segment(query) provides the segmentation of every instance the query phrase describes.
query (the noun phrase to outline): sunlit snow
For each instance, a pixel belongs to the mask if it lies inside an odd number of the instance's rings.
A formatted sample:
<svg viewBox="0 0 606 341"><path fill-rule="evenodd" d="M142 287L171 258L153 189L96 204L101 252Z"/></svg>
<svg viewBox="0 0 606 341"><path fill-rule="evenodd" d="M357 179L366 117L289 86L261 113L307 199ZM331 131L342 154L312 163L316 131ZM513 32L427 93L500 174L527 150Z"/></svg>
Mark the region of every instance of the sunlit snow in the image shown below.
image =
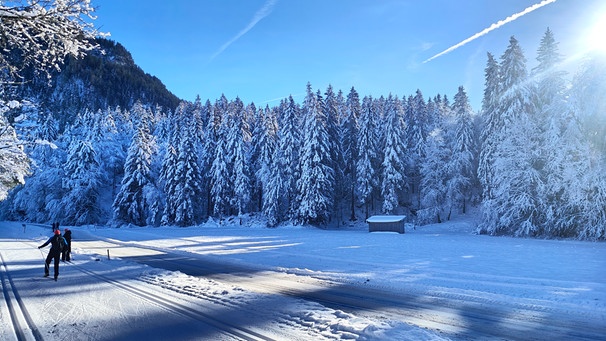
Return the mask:
<svg viewBox="0 0 606 341"><path fill-rule="evenodd" d="M5 222L0 224L0 250L8 271L28 312L45 340L123 340L131 338L162 339L232 339L218 331L211 331L187 317L135 296L119 286L124 285L157 295L186 307L262 334L273 339L301 340L344 339L379 340L458 340L457 335L473 329L465 318L466 309L489 309L497 307L506 313L495 328L504 328L505 332L541 335L534 325L507 325L508 318L556 324L579 320L586 326L600 330L606 329L606 285L603 272L606 267L606 244L575 241L540 240L473 235L473 220L466 218L447 223L407 229L407 233L369 233L366 224L360 223L337 230L324 230L308 227L263 228L248 220L243 226L210 224L188 228L109 228L101 226L73 227L74 264L62 263L58 283L42 277L44 253L35 248L50 236L50 226ZM336 292L343 287L359 288L414 298L416 308L402 315L383 311L349 311L302 298L320 292ZM141 265L135 261L147 257L161 257L166 262L186 257L223 264L224 271L198 276ZM6 304L1 303L0 339L11 339L11 326ZM238 273L235 268L247 269L245 274ZM117 282L116 286L106 282L103 278Z"/></svg>

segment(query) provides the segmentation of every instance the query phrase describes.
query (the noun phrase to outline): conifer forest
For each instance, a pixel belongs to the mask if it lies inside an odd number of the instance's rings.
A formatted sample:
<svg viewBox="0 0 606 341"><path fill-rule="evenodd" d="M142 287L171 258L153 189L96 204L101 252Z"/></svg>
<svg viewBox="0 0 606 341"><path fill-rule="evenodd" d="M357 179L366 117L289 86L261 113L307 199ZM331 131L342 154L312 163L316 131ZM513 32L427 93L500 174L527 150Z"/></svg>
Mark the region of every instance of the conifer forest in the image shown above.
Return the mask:
<svg viewBox="0 0 606 341"><path fill-rule="evenodd" d="M65 73L53 78L51 85L40 75L37 82L16 86L4 86L0 139L20 139L28 161L14 167L12 177L2 179L2 211L5 219L44 223L60 221L65 225L108 224L114 226L194 226L205 222L253 216L273 228L288 223L337 228L351 221L363 221L373 214L400 214L416 225L441 222L473 210L481 213L477 233L525 237L606 240L606 59L585 55L572 70L559 50L555 34L548 29L539 43L536 61L528 62L517 40L512 36L501 56L487 55L482 106L475 112L463 86L455 94L391 93L375 98L358 93L355 89L315 89L311 83L300 85L306 92L301 102L288 97L272 105L258 106L233 98L178 100L157 81L137 68L126 50L110 41L100 40L105 53L66 63ZM11 105L10 98L17 95L28 99L19 105Z"/></svg>

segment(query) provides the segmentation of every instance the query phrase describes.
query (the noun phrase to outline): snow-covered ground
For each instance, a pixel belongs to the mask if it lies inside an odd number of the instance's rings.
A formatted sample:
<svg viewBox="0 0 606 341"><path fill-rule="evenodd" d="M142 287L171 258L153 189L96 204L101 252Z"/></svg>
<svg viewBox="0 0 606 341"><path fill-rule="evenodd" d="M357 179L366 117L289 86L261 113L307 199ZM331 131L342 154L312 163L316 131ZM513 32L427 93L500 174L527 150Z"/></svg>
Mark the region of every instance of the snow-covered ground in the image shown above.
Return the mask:
<svg viewBox="0 0 606 341"><path fill-rule="evenodd" d="M0 307L0 340L16 340L12 318L16 319L25 339L63 340L220 340L243 339L313 340L350 339L375 340L433 340L484 339L496 335L502 339L553 339L562 331L562 339L600 339L606 333L606 243L524 239L473 235L473 218L462 218L453 222L408 229L405 234L368 232L364 223L335 230L321 230L309 227L264 228L252 223L219 225L210 223L194 228L144 228L72 227L74 260L71 264L62 263L58 282L43 277L43 257L48 250L39 251L36 247L50 236L50 227L12 222L0 222L0 246L3 301ZM164 270L139 263L168 264L183 271Z"/></svg>

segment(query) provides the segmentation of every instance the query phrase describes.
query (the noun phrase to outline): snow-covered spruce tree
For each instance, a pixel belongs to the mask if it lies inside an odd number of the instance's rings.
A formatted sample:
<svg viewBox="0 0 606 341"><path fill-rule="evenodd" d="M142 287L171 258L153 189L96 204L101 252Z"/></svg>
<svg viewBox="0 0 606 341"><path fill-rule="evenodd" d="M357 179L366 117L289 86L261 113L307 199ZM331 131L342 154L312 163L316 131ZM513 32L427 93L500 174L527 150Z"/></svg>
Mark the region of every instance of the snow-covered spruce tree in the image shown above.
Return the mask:
<svg viewBox="0 0 606 341"><path fill-rule="evenodd" d="M181 115L178 115L176 111L170 117L171 123L169 137L167 142L160 172L160 184L163 189L165 200L161 221L161 225L172 225L175 221L175 213L178 204L176 190L177 184L176 179L179 151L179 147L181 143L181 132L183 124Z"/></svg>
<svg viewBox="0 0 606 341"><path fill-rule="evenodd" d="M263 207L262 211L266 218L269 227L275 227L286 218L288 203L288 193L286 190L286 186L288 182L285 178L286 160L282 154L282 149L276 148L272 157L269 169L269 173L264 186Z"/></svg>
<svg viewBox="0 0 606 341"><path fill-rule="evenodd" d="M452 116L452 109L444 107L441 95L436 95L433 99L429 97L426 103L427 123L426 129L430 134L435 129L443 129L447 131L447 135L452 135L451 128L453 119ZM445 141L449 141L449 136L445 136Z"/></svg>
<svg viewBox="0 0 606 341"><path fill-rule="evenodd" d="M264 122L265 118L265 111L262 107L257 110L256 106L254 104L247 106L246 111L251 111L247 116L251 116L249 126L251 134L251 139L248 158L252 176L251 181L251 209L254 210L262 211L263 193L263 183L260 181L268 179L267 178L265 170L269 171L269 168L262 169L267 166L264 161L261 161L261 155L263 146L265 143L264 138L266 137L265 130L267 127ZM270 110L268 105L266 105L266 111Z"/></svg>
<svg viewBox="0 0 606 341"><path fill-rule="evenodd" d="M538 64L532 71L532 76L536 82L537 100L537 105L538 109L536 115L541 127L545 128L547 122L553 113L561 115L568 110L565 95L567 85L565 80L566 72L562 70L560 65L562 58L558 48L558 44L555 40L553 32L548 28L542 39L539 47L537 51L537 58Z"/></svg>
<svg viewBox="0 0 606 341"><path fill-rule="evenodd" d="M356 160L359 153L359 118L361 114L361 106L359 96L356 90L352 86L346 100L345 115L342 121L341 128L341 136L343 155L344 174L343 174L346 197L349 201L350 213L350 220L356 220L355 207L356 196L355 193L357 174Z"/></svg>
<svg viewBox="0 0 606 341"><path fill-rule="evenodd" d="M151 175L151 166L152 156L155 151L155 143L150 131L151 116L147 114L140 118L136 134L132 137L132 142L129 148L124 166L124 176L122 180L121 187L113 203L114 215L114 219L120 223L133 224L139 226L143 226L147 225L151 203L147 194L154 191L154 184Z"/></svg>
<svg viewBox="0 0 606 341"><path fill-rule="evenodd" d="M425 157L420 169L421 179L420 188L421 206L418 212L418 216L421 222L428 223L441 223L444 215L448 200L447 198L448 190L447 182L450 178L449 169L451 152L448 148L444 139L442 129L436 128L431 132L427 138L425 149Z"/></svg>
<svg viewBox="0 0 606 341"><path fill-rule="evenodd" d="M281 113L278 118L278 145L280 161L283 167L282 172L283 181L285 181L283 188L285 193L286 209L287 210L285 218L288 219L296 217L297 180L300 176L299 160L301 147L301 134L300 109L291 96L281 104Z"/></svg>
<svg viewBox="0 0 606 341"><path fill-rule="evenodd" d="M373 199L373 194L376 190L378 186L378 182L377 178L378 172L378 147L377 124L375 119L377 115L372 97L366 96L362 101L359 122L358 154L356 160L356 191L359 202L365 206L365 218L369 218L369 206Z"/></svg>
<svg viewBox="0 0 606 341"><path fill-rule="evenodd" d="M482 129L480 139L481 143L481 147L478 165L478 176L482 189L482 196L483 200L489 200L493 198L494 176L494 171L493 167L495 158L495 147L498 142L498 133L504 124L497 107L500 97L500 80L499 67L498 63L492 54L488 52L487 57L487 65L485 69L485 86L481 112L482 118Z"/></svg>
<svg viewBox="0 0 606 341"><path fill-rule="evenodd" d="M412 194L418 194L421 180L420 168L425 156L425 143L428 133L426 130L429 126L426 104L421 91L417 90L414 97L409 97L406 112L405 122L407 126L406 137L406 144L408 153L407 176L410 182L410 189ZM420 202L420 195L418 199Z"/></svg>
<svg viewBox="0 0 606 341"><path fill-rule="evenodd" d="M152 134L155 144L156 149L152 155L150 167L150 176L154 185L154 192L147 195L148 201L150 203L149 212L147 218L147 225L160 226L162 223L162 218L166 200L164 193L164 184L162 176L161 176L164 158L167 154L170 136L170 128L173 115L171 111L164 112L162 108L157 107L153 113L153 125Z"/></svg>
<svg viewBox="0 0 606 341"><path fill-rule="evenodd" d="M250 138L250 133L248 125L244 115L245 113L242 101L238 98L231 104L231 122L226 139L228 153L227 158L232 166L233 182L233 195L229 198L231 207L240 215L248 212L251 198L251 176L248 161L248 150Z"/></svg>
<svg viewBox="0 0 606 341"><path fill-rule="evenodd" d="M204 138L202 142L203 144L206 137L206 130L213 114L213 107L210 101L210 100L207 99L203 106L202 104L201 111L201 122L203 125L201 129L204 134L203 136Z"/></svg>
<svg viewBox="0 0 606 341"><path fill-rule="evenodd" d="M202 147L203 160L205 177L205 184L204 186L207 197L206 199L208 215L213 215L215 211L214 206L214 202L212 198L212 186L211 169L215 160L216 148L219 138L220 131L222 123L228 112L229 102L223 93L222 95L212 106L208 100L207 103L209 111L205 129Z"/></svg>
<svg viewBox="0 0 606 341"><path fill-rule="evenodd" d="M164 211L161 222L164 225L191 226L199 222L202 216L202 178L200 154L198 150L198 139L196 132L198 127L195 123L196 119L191 111L192 107L189 103L182 102L175 111L171 135L166 151L160 175L164 189L165 202Z"/></svg>
<svg viewBox="0 0 606 341"><path fill-rule="evenodd" d="M495 146L495 152L498 156L494 163L494 191L492 199L485 200L484 211L484 220L481 226L491 234L512 234L518 236L532 236L540 233L541 223L543 216L541 198L538 194L543 192L540 170L536 167L541 163L537 141L539 131L532 116L533 92L526 85L526 74L525 57L516 39L511 37L510 44L501 58L500 70L502 89L502 96L496 109L504 124L497 132L498 141Z"/></svg>
<svg viewBox="0 0 606 341"><path fill-rule="evenodd" d="M60 218L65 225L79 225L92 224L100 221L102 214L98 200L99 198L99 191L103 176L101 167L95 151L91 143L86 140L74 139L70 144L67 160L64 169L65 176L62 186L66 191L61 201L61 209L56 218Z"/></svg>
<svg viewBox="0 0 606 341"><path fill-rule="evenodd" d="M193 130L194 136L197 139L196 144L201 145L204 139L204 131L206 127L206 123L208 119L208 114L207 109L202 105L200 96L198 95L195 99L193 103L189 103L188 110L191 116L191 121L194 126Z"/></svg>
<svg viewBox="0 0 606 341"><path fill-rule="evenodd" d="M111 202L114 198L121 180L124 175L124 167L126 155L133 133L129 136L121 135L115 123L111 110L108 109L104 111L98 110L93 116L90 139L94 149L97 153L97 158L100 162L103 174L101 187L108 190L104 190L100 193L106 196L101 199L105 202ZM112 213L107 212L108 219ZM136 106L132 109L140 110ZM136 112L137 116L143 113Z"/></svg>
<svg viewBox="0 0 606 341"><path fill-rule="evenodd" d="M446 181L447 197L450 203L449 207L456 207L466 214L467 203L471 200L474 181L476 172L475 165L476 152L472 114L472 110L466 93L463 87L460 86L457 93L454 98L454 102L452 108L455 118L454 134L450 149L451 153L448 167L450 176Z"/></svg>
<svg viewBox="0 0 606 341"><path fill-rule="evenodd" d="M324 94L322 110L326 118L326 128L329 138L329 142L330 158L333 163L329 165L334 171L334 180L335 186L333 198L334 198L334 208L339 211L335 213L340 221L342 219L341 204L348 193L346 181L344 177L344 166L342 148L341 121L344 115L345 104L341 90L335 95L333 88L330 84Z"/></svg>
<svg viewBox="0 0 606 341"><path fill-rule="evenodd" d="M48 113L44 118L40 125L38 127L35 135L38 141L43 141L51 143L57 139L59 135L58 130L58 123L51 113Z"/></svg>
<svg viewBox="0 0 606 341"><path fill-rule="evenodd" d="M578 119L573 117L567 101L565 74L559 66L561 59L552 31L548 29L542 39L537 52L538 65L532 70L536 94L534 119L539 130L537 147L541 159L539 163L541 179L545 185L540 188L544 191L538 194L542 199L540 209L545 215L545 219L542 223L541 230L537 232L545 236L555 236L562 237L570 233L569 226L564 227L558 222L569 221L567 217L563 219L562 214L571 214L562 210L566 204L570 183L563 182L566 173L573 173L586 167L577 168L582 164L572 165L565 155L574 155L581 146L579 137L574 137L574 131L579 131L572 126L578 124ZM564 139L564 132L568 138ZM572 166L576 169L568 168Z"/></svg>
<svg viewBox="0 0 606 341"><path fill-rule="evenodd" d="M100 111L94 113L88 110L79 114L77 119L72 126L68 127L63 135L65 140L62 144L67 148L67 159L63 167L62 188L64 192L60 200L49 199L47 205L51 220L65 219L66 223L70 223L78 225L96 223L100 221L106 221L110 215L104 208L103 202L107 199L100 196L108 191L108 172L97 150L102 149L113 150L113 132L108 129L104 113Z"/></svg>
<svg viewBox="0 0 606 341"><path fill-rule="evenodd" d="M384 138L384 151L382 165L382 174L381 193L383 197L383 202L382 211L387 214L393 213L399 206L399 194L400 190L407 190L409 185L405 172L406 170L405 166L407 160L405 136L402 136L406 130L406 125L404 121L404 112L401 102L396 95L395 98L390 94L385 103Z"/></svg>
<svg viewBox="0 0 606 341"><path fill-rule="evenodd" d="M202 219L206 218L211 214L208 210L208 187L206 173L208 169L206 151L204 144L207 124L211 113L210 108L211 106L209 101L203 106L198 96L197 100L190 106L191 112L190 116L194 126L191 132L192 133L196 150L196 156L199 172L201 175L201 184L198 202L200 206L196 208L196 215Z"/></svg>
<svg viewBox="0 0 606 341"><path fill-rule="evenodd" d="M181 126L181 139L178 148L177 163L175 175L174 179L175 183L175 215L174 224L181 227L192 226L198 223L202 220L203 194L202 196L203 176L201 170L196 133L196 126L192 120L191 114L186 110L183 114L188 117L184 120L185 124Z"/></svg>
<svg viewBox="0 0 606 341"><path fill-rule="evenodd" d="M374 119L376 124L376 128L375 132L377 140L377 158L375 170L377 177L377 182L376 195L371 202L371 211L375 214L375 203L382 202L381 189L382 163L384 159L385 134L385 130L383 127L384 122L387 122L387 116L386 111L389 107L386 99L383 95L373 101L372 105L375 115Z"/></svg>
<svg viewBox="0 0 606 341"><path fill-rule="evenodd" d="M276 152L278 142L277 137L278 124L276 114L276 109L271 109L267 106L264 110L258 110L259 120L253 135L253 145L257 151L256 166L255 176L260 187L260 211L265 205L265 195L267 191L274 163L273 159Z"/></svg>
<svg viewBox="0 0 606 341"><path fill-rule="evenodd" d="M429 98L426 104L427 120L426 119L427 124L426 131L430 132L437 128L440 129L448 127L450 130L450 126L455 124L455 115L452 109L447 96L438 94L434 97L433 101Z"/></svg>
<svg viewBox="0 0 606 341"><path fill-rule="evenodd" d="M221 115L220 125L216 133L216 137L214 149L214 155L208 175L209 179L210 193L210 199L213 209L213 215L221 219L230 214L230 201L233 196L234 183L233 180L233 164L229 157L229 152L227 143L227 139L233 119L228 107L215 106L215 117ZM226 110L223 112L219 113L218 110Z"/></svg>
<svg viewBox="0 0 606 341"><path fill-rule="evenodd" d="M329 138L326 121L326 117L322 110L322 100L320 92L314 94L308 82L306 96L303 107L303 113L305 121L303 129L303 142L300 161L301 167L301 175L297 183L299 197L298 220L304 224L323 224L328 222L333 203L334 184L334 171L331 167L332 163Z"/></svg>

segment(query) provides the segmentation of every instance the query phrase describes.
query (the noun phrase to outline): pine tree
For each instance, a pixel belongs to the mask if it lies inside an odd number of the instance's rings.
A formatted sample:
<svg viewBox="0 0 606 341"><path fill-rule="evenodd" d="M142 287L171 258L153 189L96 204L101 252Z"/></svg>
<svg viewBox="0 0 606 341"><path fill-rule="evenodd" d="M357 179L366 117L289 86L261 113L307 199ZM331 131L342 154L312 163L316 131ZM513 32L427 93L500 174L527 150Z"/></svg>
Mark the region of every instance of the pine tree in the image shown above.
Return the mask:
<svg viewBox="0 0 606 341"><path fill-rule="evenodd" d="M362 102L359 123L359 129L358 152L356 166L356 174L357 176L356 189L359 202L365 205L365 218L369 218L369 205L372 200L374 192L378 186L377 176L378 164L377 166L378 150L377 148L379 141L377 134L377 125L375 119L377 115L376 110L371 97L364 97Z"/></svg>
<svg viewBox="0 0 606 341"><path fill-rule="evenodd" d="M540 208L542 204L538 193L543 192L542 183L539 170L535 167L539 159L536 136L540 134L531 116L532 94L525 85L526 76L525 57L516 39L512 37L509 45L501 58L500 71L501 77L502 96L496 109L504 125L497 131L498 142L495 146L495 153L500 156L494 161L494 189L493 198L485 201L483 226L490 234L513 234L519 236L531 236L540 233L541 222L544 218Z"/></svg>
<svg viewBox="0 0 606 341"><path fill-rule="evenodd" d="M550 236L555 233L561 236L562 232L558 232L558 222L562 221L560 215L565 202L561 200L569 189L562 187L564 174L574 170L567 168L573 165L559 154L563 150L567 150L571 153L570 147L579 148L578 140L574 139L564 142L562 133L569 129L567 121L570 117L571 113L566 100L566 83L564 79L565 73L561 71L558 65L561 59L553 33L547 28L537 52L537 58L538 64L533 70L536 97L534 115L533 119L538 129L537 144L540 161L534 164L539 167L539 174L544 185L541 193L537 193L541 200L542 206L538 209L544 213L545 218L541 223L541 228L537 230L537 234ZM578 122L575 118L572 122Z"/></svg>
<svg viewBox="0 0 606 341"><path fill-rule="evenodd" d="M263 213L267 219L267 226L274 227L284 220L288 205L286 186L289 182L285 179L284 172L286 167L285 159L282 154L282 149L276 148L272 156L269 170L270 172L268 176L264 187L263 206Z"/></svg>
<svg viewBox="0 0 606 341"><path fill-rule="evenodd" d="M489 200L493 198L494 176L494 171L493 167L495 158L495 147L498 142L498 132L503 128L504 123L497 110L501 92L500 85L499 66L492 54L488 53L488 58L487 65L485 69L485 86L482 106L483 128L481 134L482 147L480 153L478 168L478 177L483 190L482 194L483 200Z"/></svg>
<svg viewBox="0 0 606 341"><path fill-rule="evenodd" d="M278 131L276 112L268 107L257 111L257 117L255 129L252 135L252 141L251 162L254 167L254 172L257 185L258 199L260 205L263 205L265 192L271 173L274 154L277 147L277 129Z"/></svg>
<svg viewBox="0 0 606 341"><path fill-rule="evenodd" d="M176 112L170 116L171 126L159 176L160 176L160 184L163 188L165 203L161 221L161 225L170 225L174 224L176 218L175 213L178 205L177 196L177 168L179 153L179 147L181 143L181 136L183 123L182 120L183 117Z"/></svg>
<svg viewBox="0 0 606 341"><path fill-rule="evenodd" d="M93 116L92 126L88 135L89 141L93 144L93 148L97 151L98 159L102 161L101 165L103 170L103 188L110 188L112 197L115 197L115 189L119 187L123 174L127 151L135 131L130 129L126 130L119 130L115 123L115 120L112 114L112 110L108 109L106 110L98 110ZM147 109L143 107L139 101L133 107L132 117L140 117L148 115Z"/></svg>
<svg viewBox="0 0 606 341"><path fill-rule="evenodd" d="M448 191L448 197L452 205L461 208L463 213L466 213L467 204L471 197L472 193L472 186L475 176L474 160L476 156L474 134L472 116L472 110L466 93L463 87L460 86L457 93L454 98L453 109L455 117L455 132L452 143L449 169L450 167L450 176L446 183Z"/></svg>
<svg viewBox="0 0 606 341"><path fill-rule="evenodd" d="M301 148L301 138L300 109L293 100L292 96L290 96L284 104L282 113L279 118L278 141L278 145L279 153L283 170L282 175L285 182L284 188L287 211L288 218L295 218L298 206L297 201L298 193L297 182L300 176L300 168L299 163Z"/></svg>
<svg viewBox="0 0 606 341"><path fill-rule="evenodd" d="M359 140L359 119L361 110L359 96L356 90L352 87L347 97L345 116L342 123L342 147L343 153L345 188L350 204L350 220L356 220L355 207L355 187L357 175L356 172L356 159L359 153L358 138Z"/></svg>
<svg viewBox="0 0 606 341"><path fill-rule="evenodd" d="M399 191L403 189L408 189L408 180L405 173L406 151L405 147L406 145L403 133L407 129L403 119L404 113L400 100L390 94L386 101L385 116L385 139L384 152L382 166L383 171L382 176L381 192L383 197L383 204L382 209L384 213L389 214L395 211L399 206Z"/></svg>
<svg viewBox="0 0 606 341"><path fill-rule="evenodd" d="M417 90L414 97L409 97L406 112L406 117L405 121L407 125L406 137L407 149L409 154L408 159L407 172L407 176L410 182L410 189L413 194L417 193L419 190L421 178L420 168L425 156L425 149L426 137L428 133L426 130L429 126L426 103L420 90ZM418 199L420 202L420 195Z"/></svg>
<svg viewBox="0 0 606 341"><path fill-rule="evenodd" d="M332 160L330 166L334 171L334 180L335 184L334 203L335 208L340 211L342 201L347 194L347 181L344 177L344 168L342 146L341 142L343 138L340 127L345 105L341 90L336 96L331 85L329 85L324 95L322 110L326 118L326 128L329 138L330 161ZM341 214L339 212L339 219L341 219Z"/></svg>
<svg viewBox="0 0 606 341"><path fill-rule="evenodd" d="M451 163L449 159L451 152L447 147L443 135L443 131L437 128L432 131L427 138L427 142L425 148L425 157L420 168L421 180L420 185L421 209L417 212L420 220L427 223L442 222L444 212L447 204L448 186L447 182L450 176L448 166Z"/></svg>
<svg viewBox="0 0 606 341"><path fill-rule="evenodd" d="M153 137L151 136L149 120L151 119L148 114L141 118L135 135L129 148L124 167L124 174L120 190L114 200L113 206L114 210L114 219L120 222L142 226L147 225L147 220L151 204L148 200L147 192L153 189L153 181L150 166L151 168L152 155L155 149Z"/></svg>
<svg viewBox="0 0 606 341"><path fill-rule="evenodd" d="M322 101L320 93L314 94L311 89L309 82L303 108L305 121L303 132L304 137L301 153L301 176L297 183L299 198L298 220L303 223L320 224L328 222L333 203L334 181L334 171L330 165L332 164L329 137L326 127L326 117L322 110Z"/></svg>
<svg viewBox="0 0 606 341"><path fill-rule="evenodd" d="M95 150L90 142L82 140L73 140L70 146L68 155L64 170L66 177L62 185L66 192L61 201L62 211L62 221L67 225L76 225L91 224L98 222L102 213L98 202L101 179L100 165Z"/></svg>
<svg viewBox="0 0 606 341"><path fill-rule="evenodd" d="M227 139L232 121L228 107L223 108L216 107L215 117L222 116L216 135L214 150L214 156L209 173L210 195L210 201L212 202L213 214L221 219L225 216L230 214L230 199L231 201L234 186L233 179L233 164L229 157L229 148L227 143ZM227 110L220 113L217 110Z"/></svg>
<svg viewBox="0 0 606 341"><path fill-rule="evenodd" d="M216 101L210 110L204 133L202 152L203 156L203 163L205 166L205 187L207 190L207 212L210 214L215 214L214 201L212 197L212 187L213 183L212 174L212 168L215 161L217 144L219 143L220 131L223 121L223 117L227 115L228 111L228 102L225 96L223 94L220 99ZM225 155L225 151L222 151L222 155Z"/></svg>
<svg viewBox="0 0 606 341"><path fill-rule="evenodd" d="M54 119L53 115L49 113L46 116L44 120L39 127L36 136L37 139L44 141L52 142L56 140L59 136L58 129L58 122Z"/></svg>
<svg viewBox="0 0 606 341"><path fill-rule="evenodd" d="M184 107L180 115L187 115L188 119L184 118L185 124L181 126L181 137L177 152L177 162L175 176L174 180L175 184L174 203L175 211L174 224L178 226L192 226L201 221L202 215L202 188L203 177L200 167L200 163L197 145L198 138L196 137L197 125L192 120L193 116ZM178 113L182 105L176 109Z"/></svg>
<svg viewBox="0 0 606 341"><path fill-rule="evenodd" d="M261 160L261 156L263 147L266 142L265 139L267 137L266 132L267 127L264 121L265 119L264 110L262 107L257 111L255 106L254 111L249 114L253 117L250 124L251 134L251 142L249 152L249 158L251 174L255 175L251 179L251 206L254 211L256 206L257 208L262 211L263 196L264 194L262 181L267 179L266 173L269 169L264 161ZM265 110L270 110L268 105ZM251 108L247 108L247 110L251 110Z"/></svg>
<svg viewBox="0 0 606 341"><path fill-rule="evenodd" d="M250 140L250 133L249 128L244 116L244 110L243 103L237 97L233 104L230 128L226 137L227 141L228 159L233 168L233 194L230 200L230 204L236 210L238 215L246 214L251 198L250 177L251 177L248 165L248 146L246 142Z"/></svg>

